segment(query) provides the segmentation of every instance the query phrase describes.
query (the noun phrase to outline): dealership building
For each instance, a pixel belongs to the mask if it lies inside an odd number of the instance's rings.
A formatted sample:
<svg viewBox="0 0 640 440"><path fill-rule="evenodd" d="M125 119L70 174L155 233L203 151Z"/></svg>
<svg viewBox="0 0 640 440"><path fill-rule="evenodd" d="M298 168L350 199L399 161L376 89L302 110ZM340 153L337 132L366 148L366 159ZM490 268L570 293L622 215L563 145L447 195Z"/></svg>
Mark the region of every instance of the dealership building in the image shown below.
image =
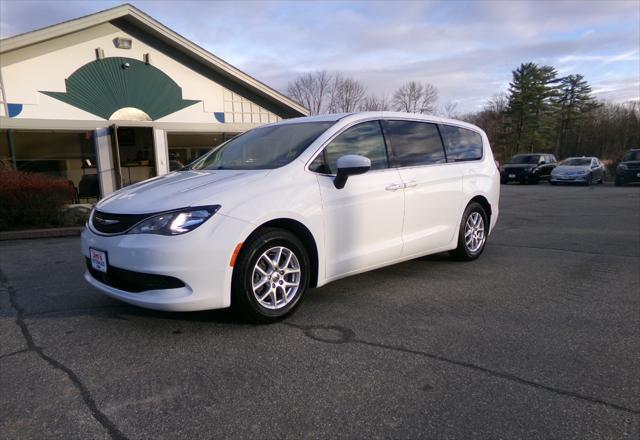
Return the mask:
<svg viewBox="0 0 640 440"><path fill-rule="evenodd" d="M54 174L66 179L76 188L80 201L94 201L122 187L178 168L229 138L259 125L309 114L305 108L181 36L131 5L125 5L31 32L0 40L0 169L13 169Z"/></svg>

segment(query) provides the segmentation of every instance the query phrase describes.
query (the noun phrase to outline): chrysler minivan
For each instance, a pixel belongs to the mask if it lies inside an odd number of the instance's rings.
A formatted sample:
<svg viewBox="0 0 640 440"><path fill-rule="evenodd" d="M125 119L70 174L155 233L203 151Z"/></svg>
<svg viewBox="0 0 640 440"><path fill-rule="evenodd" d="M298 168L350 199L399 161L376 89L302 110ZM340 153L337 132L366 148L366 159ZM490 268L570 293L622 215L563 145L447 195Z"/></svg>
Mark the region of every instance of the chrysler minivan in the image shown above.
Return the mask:
<svg viewBox="0 0 640 440"><path fill-rule="evenodd" d="M278 319L293 311L309 288L322 286L337 279L430 254L448 251L458 260L474 260L481 255L499 216L500 175L485 133L477 127L463 122L422 115L386 112L366 112L291 119L255 128L222 144L182 169L124 188L101 200L95 207L82 234L81 247L87 266L85 280L107 295L135 305L159 310L188 311L233 307L243 310L249 318L265 321Z"/></svg>

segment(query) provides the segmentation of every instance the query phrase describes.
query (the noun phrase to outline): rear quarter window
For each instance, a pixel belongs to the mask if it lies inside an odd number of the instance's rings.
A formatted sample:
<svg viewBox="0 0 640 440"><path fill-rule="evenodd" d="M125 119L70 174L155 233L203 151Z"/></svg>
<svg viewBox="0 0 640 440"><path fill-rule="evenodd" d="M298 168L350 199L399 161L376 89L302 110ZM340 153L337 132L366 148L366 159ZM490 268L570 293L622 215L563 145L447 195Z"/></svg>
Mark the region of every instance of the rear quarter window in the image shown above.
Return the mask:
<svg viewBox="0 0 640 440"><path fill-rule="evenodd" d="M447 125L441 125L441 132L444 140L447 157L447 162L453 162L477 160L481 159L483 155L483 151L482 136L477 132L467 129L459 127Z"/></svg>

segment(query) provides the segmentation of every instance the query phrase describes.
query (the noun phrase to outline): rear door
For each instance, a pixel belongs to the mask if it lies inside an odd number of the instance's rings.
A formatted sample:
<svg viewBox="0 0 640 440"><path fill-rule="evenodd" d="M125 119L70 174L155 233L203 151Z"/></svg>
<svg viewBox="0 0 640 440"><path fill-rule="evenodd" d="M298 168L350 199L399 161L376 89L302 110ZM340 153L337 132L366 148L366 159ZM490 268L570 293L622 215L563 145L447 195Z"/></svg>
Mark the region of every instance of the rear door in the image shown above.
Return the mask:
<svg viewBox="0 0 640 440"><path fill-rule="evenodd" d="M325 233L325 261L327 277L332 278L382 265L399 258L402 250L402 232L404 209L404 190L398 170L390 168L380 122L376 120L360 123L348 128L331 141L309 165L309 170L318 173L317 177L322 198ZM361 175L350 176L344 188L338 190L334 185L337 158L347 154L357 154L370 158L372 165L371 170Z"/></svg>
<svg viewBox="0 0 640 440"><path fill-rule="evenodd" d="M462 166L455 164L447 164L444 147L437 125L432 123L418 121L396 120L385 120L384 125L385 133L389 142L391 157L401 176L405 189L405 214L403 224L403 238L404 244L402 253L404 257L426 253L446 246L453 238L459 224L459 216L462 200Z"/></svg>

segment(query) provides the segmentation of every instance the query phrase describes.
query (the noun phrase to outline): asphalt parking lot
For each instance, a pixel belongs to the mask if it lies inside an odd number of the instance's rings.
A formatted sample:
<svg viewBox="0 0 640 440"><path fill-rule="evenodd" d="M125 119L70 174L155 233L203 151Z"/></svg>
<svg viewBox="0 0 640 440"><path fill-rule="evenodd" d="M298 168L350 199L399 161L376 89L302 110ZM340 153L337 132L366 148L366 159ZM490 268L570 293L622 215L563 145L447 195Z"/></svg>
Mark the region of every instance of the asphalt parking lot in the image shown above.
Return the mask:
<svg viewBox="0 0 640 440"><path fill-rule="evenodd" d="M640 187L566 187L503 185L501 219L480 261L458 264L444 254L420 259L342 280L310 292L296 314L283 322L267 326L245 325L227 311L180 314L145 311L104 297L85 284L78 238L0 242L0 439L87 438L545 438L605 439L638 438L640 415Z"/></svg>

